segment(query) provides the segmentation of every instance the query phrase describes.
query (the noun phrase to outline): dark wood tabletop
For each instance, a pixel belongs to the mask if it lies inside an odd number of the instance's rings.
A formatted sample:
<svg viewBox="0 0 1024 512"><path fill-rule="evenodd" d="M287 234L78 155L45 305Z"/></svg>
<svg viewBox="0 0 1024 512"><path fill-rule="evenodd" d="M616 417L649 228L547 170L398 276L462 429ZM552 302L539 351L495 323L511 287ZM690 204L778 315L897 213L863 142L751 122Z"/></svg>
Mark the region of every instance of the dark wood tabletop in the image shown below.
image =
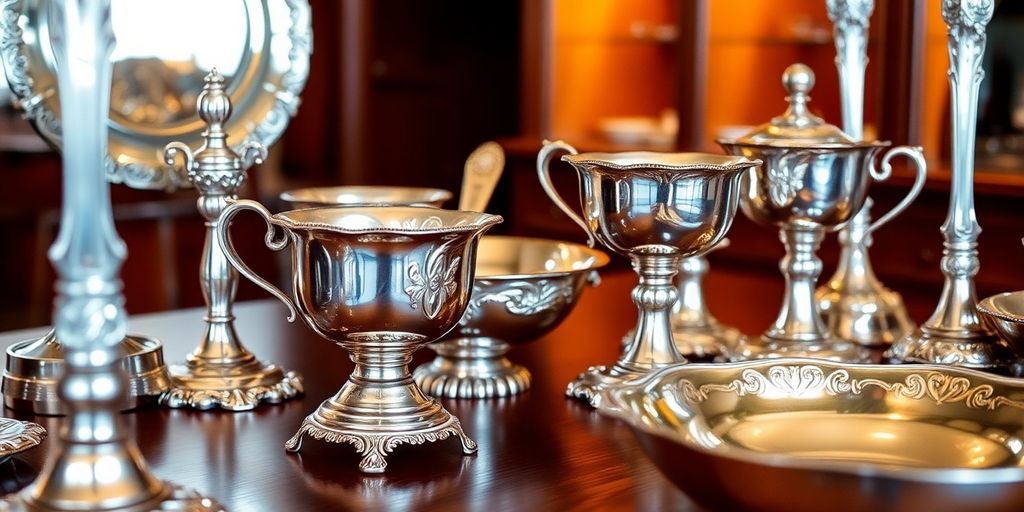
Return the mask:
<svg viewBox="0 0 1024 512"><path fill-rule="evenodd" d="M282 404L262 406L251 412L196 412L151 406L123 415L156 476L200 490L235 511L394 510L701 510L668 482L645 457L629 428L564 395L565 385L589 365L611 363L618 355L622 336L635 322L635 310L628 295L637 278L627 270L605 271L601 285L586 291L573 313L563 324L540 340L514 349L510 357L533 372L533 387L523 395L499 400L444 400L445 405L460 418L468 434L479 443L479 454L464 457L455 439L417 446L397 446L384 476L368 476L357 471L358 458L352 446L307 439L300 454L287 454L282 445L295 431L304 417L342 385L352 366L344 350L318 337L302 323L288 324L284 305L269 300L237 304L237 329L245 344L260 357L304 374L305 396ZM782 294L781 278L712 270L706 282L708 301L716 316L752 334L764 330L774 317ZM162 339L167 361L178 361L195 346L201 331L202 310L192 309L132 317L129 330ZM31 479L39 471L59 425L59 418L19 414L7 409L6 415L43 424L52 434L42 446L20 455L0 471L7 492ZM33 334L24 331L0 334L4 346ZM429 350L419 351L416 365L433 357Z"/></svg>

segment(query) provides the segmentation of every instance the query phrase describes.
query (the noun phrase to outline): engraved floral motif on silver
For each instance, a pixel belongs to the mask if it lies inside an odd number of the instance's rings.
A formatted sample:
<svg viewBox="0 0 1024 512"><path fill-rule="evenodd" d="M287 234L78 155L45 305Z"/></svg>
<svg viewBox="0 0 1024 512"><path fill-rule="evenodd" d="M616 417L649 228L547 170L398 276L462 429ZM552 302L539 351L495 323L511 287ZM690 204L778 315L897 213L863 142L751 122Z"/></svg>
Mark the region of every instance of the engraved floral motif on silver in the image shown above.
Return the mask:
<svg viewBox="0 0 1024 512"><path fill-rule="evenodd" d="M412 284L405 288L405 293L409 295L411 305L414 309L421 307L427 318L432 319L436 318L449 297L456 291L456 275L461 259L460 255L450 259L447 250L448 244L443 244L428 255L423 271L417 262L411 262L407 270L407 276ZM421 226L421 229L435 229L435 227Z"/></svg>
<svg viewBox="0 0 1024 512"><path fill-rule="evenodd" d="M483 305L489 303L499 303L504 305L506 311L511 314L523 316L536 314L541 311L559 307L564 304L574 296L574 289L563 285L556 285L547 280L542 280L536 283L527 281L512 283L499 290L492 293L480 293L481 289L489 284L485 281L478 281L474 288L474 292L466 312L460 321L460 325L467 325L478 316Z"/></svg>

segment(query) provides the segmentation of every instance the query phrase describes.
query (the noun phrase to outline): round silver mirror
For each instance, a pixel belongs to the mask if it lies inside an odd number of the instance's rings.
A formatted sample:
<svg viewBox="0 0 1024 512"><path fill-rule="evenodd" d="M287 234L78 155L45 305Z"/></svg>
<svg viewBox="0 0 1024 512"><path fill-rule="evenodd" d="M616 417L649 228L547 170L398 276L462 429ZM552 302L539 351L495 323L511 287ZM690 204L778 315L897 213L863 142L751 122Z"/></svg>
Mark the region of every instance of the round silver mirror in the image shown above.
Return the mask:
<svg viewBox="0 0 1024 512"><path fill-rule="evenodd" d="M164 166L162 149L173 139L198 147L205 126L196 112L196 97L202 89L203 78L214 66L226 78L234 112L225 128L236 151L251 140L269 147L280 137L299 106L299 96L307 80L312 40L309 4L303 0L112 0L111 15L116 41L111 98L108 178L113 182L144 189L172 189L189 185L187 180ZM42 137L59 150L61 143L61 124L54 59L50 45L49 0L0 1L0 28L4 32L0 52L9 84L20 107Z"/></svg>

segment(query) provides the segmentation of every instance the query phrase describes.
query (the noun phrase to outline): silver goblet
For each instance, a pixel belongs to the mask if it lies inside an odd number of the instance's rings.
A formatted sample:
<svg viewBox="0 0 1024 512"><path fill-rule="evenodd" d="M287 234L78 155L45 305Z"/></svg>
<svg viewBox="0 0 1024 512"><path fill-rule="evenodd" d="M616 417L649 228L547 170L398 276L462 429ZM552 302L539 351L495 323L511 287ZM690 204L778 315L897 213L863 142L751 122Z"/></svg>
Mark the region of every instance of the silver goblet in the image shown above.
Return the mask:
<svg viewBox="0 0 1024 512"><path fill-rule="evenodd" d="M741 208L748 217L757 222L778 227L787 252L779 266L786 279L785 298L778 318L759 340L741 344L729 351L728 358L735 360L766 357L813 357L850 362L866 362L871 354L859 344L838 338L825 327L815 294L815 286L823 264L815 254L826 232L842 228L864 205L870 180L883 181L891 175L891 158L905 155L916 165L918 178L905 198L866 230L871 233L909 205L923 187L926 165L920 148L901 146L892 148L882 157L880 168L875 166L875 156L890 143L854 141L837 128L812 115L807 106L808 94L814 83L814 74L806 65L793 64L783 74L783 84L787 90L789 107L785 113L740 139L717 141L730 154L762 159L764 164L744 178Z"/></svg>
<svg viewBox="0 0 1024 512"><path fill-rule="evenodd" d="M387 454L399 443L420 443L459 436L465 454L474 453L478 447L464 432L458 419L445 410L437 400L422 393L407 369L414 351L444 335L458 323L468 305L474 274L475 253L480 234L503 219L494 215L420 207L329 207L287 211L272 216L259 202L243 200L231 203L223 212L216 232L230 262L239 272L287 304L293 321L297 311L312 330L347 350L356 367L343 387L303 421L299 431L284 444L288 451L299 451L303 435L334 442L352 442L363 457L359 467L363 472L378 473L385 471ZM269 223L265 243L275 251L291 245L293 296L289 296L251 271L239 258L228 237L229 221L242 210L256 211Z"/></svg>
<svg viewBox="0 0 1024 512"><path fill-rule="evenodd" d="M586 231L592 244L595 238L608 248L631 259L634 269L639 275L639 282L631 295L639 311L634 337L613 367L594 366L568 385L567 395L587 400L595 407L599 405L601 389L645 374L655 368L686 362L674 343L670 318L678 293L672 281L684 258L702 254L721 240L730 226L738 206L740 177L744 171L759 165L760 161L742 157L693 153L654 153L646 152L577 154L576 150L564 142L545 143L538 156L537 167L542 186L556 205ZM584 218L577 215L555 191L549 175L549 162L557 152L569 152L561 158L575 167L580 179L580 194Z"/></svg>

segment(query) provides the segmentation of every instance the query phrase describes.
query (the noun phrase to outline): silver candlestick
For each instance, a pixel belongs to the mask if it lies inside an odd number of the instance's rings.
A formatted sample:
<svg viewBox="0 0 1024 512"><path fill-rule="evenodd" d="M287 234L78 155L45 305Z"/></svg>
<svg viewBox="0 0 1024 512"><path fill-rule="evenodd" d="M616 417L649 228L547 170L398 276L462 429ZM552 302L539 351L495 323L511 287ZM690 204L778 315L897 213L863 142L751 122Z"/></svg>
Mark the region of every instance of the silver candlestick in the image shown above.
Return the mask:
<svg viewBox="0 0 1024 512"><path fill-rule="evenodd" d="M63 208L59 234L48 254L58 273L55 330L64 347L66 369L59 381L59 395L69 414L59 433L60 438L37 481L5 503L7 509L30 511L57 510L222 510L218 503L160 480L151 474L136 444L123 429L119 410L127 395L128 380L122 369L118 346L125 337L126 317L119 271L127 250L115 231L105 170L114 37L111 29L110 0L69 0L50 3L52 48L57 63L59 92L64 126L75 128L64 131L63 172Z"/></svg>
<svg viewBox="0 0 1024 512"><path fill-rule="evenodd" d="M1008 343L1000 339L979 317L974 280L980 266L977 249L977 239L981 229L975 217L973 184L975 140L979 87L984 75L981 65L986 43L985 29L994 12L994 0L943 0L941 6L942 16L948 28L949 72L952 126L952 179L949 211L941 230L945 239L941 268L946 280L935 312L918 330L894 344L886 355L896 361L948 364L1001 371L1009 370L1017 356Z"/></svg>
<svg viewBox="0 0 1024 512"><path fill-rule="evenodd" d="M175 167L178 155L183 155L184 167L176 170L186 176L199 192L198 209L206 220L206 235L200 277L204 298L207 305L206 328L197 348L187 356L185 364L171 365L171 389L160 397L161 404L171 407L189 407L203 410L217 408L235 411L252 410L262 401L274 403L297 396L303 390L301 377L294 372L287 372L275 364L261 362L242 345L235 330L232 307L238 284L238 273L231 267L215 237L218 220L228 201L237 199L237 192L246 178L246 170L255 163L261 163L267 156L267 149L258 142L247 142L240 156L228 146L223 126L231 115L232 105L226 92L224 78L214 69L205 78L204 88L198 99L198 113L208 127L204 133L205 143L194 154L188 146L180 142L172 142L165 147L165 160L168 166Z"/></svg>
<svg viewBox="0 0 1024 512"><path fill-rule="evenodd" d="M868 253L871 242L869 229L877 229L879 225L871 226L870 199L839 234L841 253L835 274L816 291L816 297L829 330L839 338L869 346L888 345L910 333L914 327L900 295L882 285L874 274ZM856 140L863 139L863 105L869 19L874 8L874 0L826 0L828 15L834 26L834 40L837 54L835 60L838 71L844 131Z"/></svg>

